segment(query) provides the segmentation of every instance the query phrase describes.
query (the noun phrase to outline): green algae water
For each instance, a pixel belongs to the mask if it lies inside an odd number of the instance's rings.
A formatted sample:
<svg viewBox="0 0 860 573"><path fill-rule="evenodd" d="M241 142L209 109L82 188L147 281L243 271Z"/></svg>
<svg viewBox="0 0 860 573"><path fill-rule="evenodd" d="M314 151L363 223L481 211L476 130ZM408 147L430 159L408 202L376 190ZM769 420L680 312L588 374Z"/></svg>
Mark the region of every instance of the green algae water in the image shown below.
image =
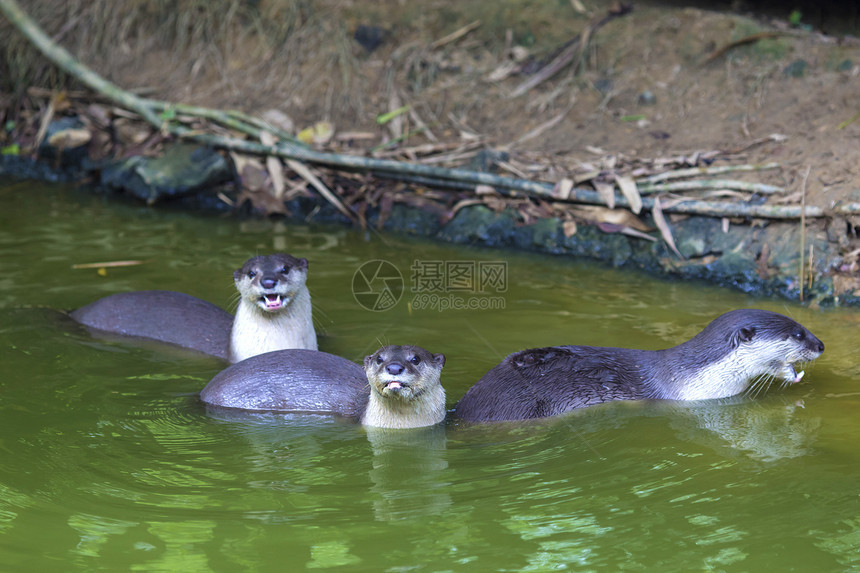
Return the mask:
<svg viewBox="0 0 860 573"><path fill-rule="evenodd" d="M6 182L0 192L0 571L279 571L300 569L350 571L844 571L860 569L860 357L860 311L849 309L812 310L781 300L759 299L698 284L680 284L563 258L446 245L349 229L169 212L113 202L71 188ZM309 279L321 349L357 361L383 343L417 344L448 356L443 378L451 407L473 382L511 351L540 345L581 344L661 348L687 340L715 316L734 308L765 308L793 316L823 340L827 349L800 384L724 401L607 404L543 422L397 431L369 430L328 417L289 415L209 415L196 394L223 365L211 358L160 345L91 338L61 313L113 292L158 288L184 291L230 309L235 301L231 271L252 255L284 250L310 260ZM75 264L140 259L138 267L74 269Z"/></svg>

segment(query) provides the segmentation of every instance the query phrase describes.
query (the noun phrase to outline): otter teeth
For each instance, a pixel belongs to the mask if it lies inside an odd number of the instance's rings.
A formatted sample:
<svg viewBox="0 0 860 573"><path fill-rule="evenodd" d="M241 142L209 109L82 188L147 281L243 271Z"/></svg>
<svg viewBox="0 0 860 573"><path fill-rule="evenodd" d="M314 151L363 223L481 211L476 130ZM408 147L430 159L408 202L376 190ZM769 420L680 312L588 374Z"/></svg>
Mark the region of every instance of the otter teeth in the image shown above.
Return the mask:
<svg viewBox="0 0 860 573"><path fill-rule="evenodd" d="M284 305L281 296L278 294L265 294L262 299L266 310L275 310L280 308Z"/></svg>
<svg viewBox="0 0 860 573"><path fill-rule="evenodd" d="M800 382L806 372L804 371L797 372L793 364L788 363L790 364L786 364L786 375L785 380L790 383L796 383Z"/></svg>

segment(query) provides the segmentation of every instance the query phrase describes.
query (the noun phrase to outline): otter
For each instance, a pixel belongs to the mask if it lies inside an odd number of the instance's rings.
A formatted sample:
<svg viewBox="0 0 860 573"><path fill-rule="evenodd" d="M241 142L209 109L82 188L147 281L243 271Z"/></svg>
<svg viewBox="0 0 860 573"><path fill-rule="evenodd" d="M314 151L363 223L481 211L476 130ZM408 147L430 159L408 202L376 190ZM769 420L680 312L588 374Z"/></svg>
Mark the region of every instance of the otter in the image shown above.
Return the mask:
<svg viewBox="0 0 860 573"><path fill-rule="evenodd" d="M385 346L364 359L364 370L370 386L369 402L361 419L363 425L390 428L411 428L435 425L445 419L445 392L440 379L445 360L444 354L432 354L422 348L414 346Z"/></svg>
<svg viewBox="0 0 860 573"><path fill-rule="evenodd" d="M446 359L444 355L431 353L417 346L385 346L365 358L363 367L343 358L323 352L298 349L274 351L253 357L231 366L217 374L200 393L201 400L210 407L255 411L332 414L352 419L364 425L386 428L414 428L434 425L446 418L445 393L439 378Z"/></svg>
<svg viewBox="0 0 860 573"><path fill-rule="evenodd" d="M119 293L105 297L70 313L73 319L97 332L152 339L184 347L234 362L268 351L291 348L317 349L316 333L313 326L310 294L306 286L308 263L306 259L278 253L270 255L253 257L234 273L234 282L240 297L235 318L223 309L190 295L173 291L156 290Z"/></svg>
<svg viewBox="0 0 860 573"><path fill-rule="evenodd" d="M825 351L823 343L799 323L778 313L763 310L741 309L726 313L715 319L693 338L675 347L657 351L583 346L565 346L531 349L511 354L473 385L454 408L455 417L467 422L511 421L555 416L576 409L615 400L642 400L646 399L693 400L724 398L744 392L754 382L766 387L777 377L786 384L799 383L805 372L795 370L795 363L813 361Z"/></svg>
<svg viewBox="0 0 860 573"><path fill-rule="evenodd" d="M233 323L233 316L224 310L208 302L181 292L158 290L147 290L113 294L97 300L70 313L71 318L100 335L105 333L156 340L202 352L225 360L229 360L230 333Z"/></svg>
<svg viewBox="0 0 860 573"><path fill-rule="evenodd" d="M310 294L306 285L308 262L305 258L298 259L286 254L275 254L251 258L239 269L234 272L234 283L239 293L240 298L232 328L230 340L230 362L238 362L252 356L272 351L293 348L317 350L317 340L312 318L312 308Z"/></svg>

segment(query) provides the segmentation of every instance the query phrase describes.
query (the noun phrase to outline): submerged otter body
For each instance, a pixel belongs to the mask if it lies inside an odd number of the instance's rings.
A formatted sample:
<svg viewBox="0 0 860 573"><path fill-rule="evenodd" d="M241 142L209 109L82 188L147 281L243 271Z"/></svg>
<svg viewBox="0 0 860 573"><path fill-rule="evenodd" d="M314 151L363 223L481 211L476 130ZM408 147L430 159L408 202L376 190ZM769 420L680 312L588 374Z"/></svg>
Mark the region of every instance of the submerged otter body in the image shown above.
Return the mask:
<svg viewBox="0 0 860 573"><path fill-rule="evenodd" d="M690 340L672 348L657 351L581 346L566 346L531 349L512 354L482 377L464 396L455 407L457 417L468 422L483 422L540 418L558 415L575 409L615 400L667 399L674 400L693 400L723 398L745 392L756 379L767 385L777 377L785 384L799 382L804 373L795 371L794 363L812 361L824 351L824 344L798 322L770 311L743 309L729 312L715 319L701 332Z"/></svg>
<svg viewBox="0 0 860 573"><path fill-rule="evenodd" d="M137 291L110 295L69 313L74 320L98 332L151 339L191 349L234 362L273 350L292 348L318 348L312 320L311 298L306 285L308 261L281 253L251 258L233 274L240 299L235 318L223 309L190 295L172 291Z"/></svg>
<svg viewBox="0 0 860 573"><path fill-rule="evenodd" d="M221 308L193 296L174 291L151 290L112 294L74 311L69 314L75 321L100 332L152 339L180 346L228 360L230 333L233 323L233 316Z"/></svg>
<svg viewBox="0 0 860 573"><path fill-rule="evenodd" d="M334 414L359 421L364 425L391 428L421 427L436 424L445 418L445 395L440 380L440 373L445 360L442 354L434 355L421 348L413 346L385 346L364 360L364 368L346 359L323 352L296 349L271 352L253 357L231 366L216 375L200 393L201 400L209 406L254 411Z"/></svg>

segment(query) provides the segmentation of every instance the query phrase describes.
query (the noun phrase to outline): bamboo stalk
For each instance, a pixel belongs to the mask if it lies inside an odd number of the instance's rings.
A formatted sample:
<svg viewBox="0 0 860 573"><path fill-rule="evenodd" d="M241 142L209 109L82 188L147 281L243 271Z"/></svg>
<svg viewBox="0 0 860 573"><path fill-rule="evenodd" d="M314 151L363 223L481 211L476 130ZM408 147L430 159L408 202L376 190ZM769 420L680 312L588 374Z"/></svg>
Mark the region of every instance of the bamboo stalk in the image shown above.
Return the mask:
<svg viewBox="0 0 860 573"><path fill-rule="evenodd" d="M420 178L429 185L433 181L438 181L439 186L474 187L481 185L493 186L500 194L512 197L528 196L538 198L559 201L554 184L461 169L453 169L389 160L320 152L304 146L293 140L283 140L269 146L253 141L195 131L176 123L165 122L154 111L166 109L167 103L144 99L125 91L104 79L71 56L66 50L52 42L20 8L14 0L0 0L0 10L48 59L92 89L119 105L136 113L158 129L189 140L219 148L268 156L273 156L352 171L369 171L380 177L405 178ZM745 203L713 202L694 200L686 200L664 208L664 212L720 217L746 217L788 219L825 216L823 210L815 206L779 205L753 205ZM602 205L606 204L596 191L574 188L565 200L570 202ZM208 117L231 122L242 117L234 112L220 112L179 104L171 104L176 110L200 111ZM860 204L850 204L840 207L842 213L860 213ZM654 200L644 196L642 204L643 209L653 209ZM629 204L623 196L616 194L616 205L629 208ZM242 126L240 130L250 135L257 133L253 126Z"/></svg>
<svg viewBox="0 0 860 573"><path fill-rule="evenodd" d="M730 172L742 172L757 171L775 169L781 166L777 163L773 162L764 164L752 164L721 166L701 167L694 167L686 169L680 169L663 172L646 177L639 180L642 184L656 183L671 179L676 179L706 175L720 174Z"/></svg>
<svg viewBox="0 0 860 573"><path fill-rule="evenodd" d="M172 109L179 113L211 120L257 139L262 131L268 131L282 140L291 141L297 145L305 145L293 137L293 135L278 128L261 119L245 114L236 110L221 110L185 104L153 100L145 100L154 110L163 111Z"/></svg>
<svg viewBox="0 0 860 573"><path fill-rule="evenodd" d="M804 298L804 282L805 284L804 269L805 241L806 232L805 217L805 211L801 213L800 224L800 262L798 280L799 278L799 299L802 304ZM801 207L805 207L806 189L807 180L811 170L811 166L808 166L802 181L801 192Z"/></svg>
<svg viewBox="0 0 860 573"><path fill-rule="evenodd" d="M0 10L12 24L32 42L43 54L55 64L92 89L104 95L119 105L135 111L156 128L161 129L163 122L154 113L149 105L142 99L122 89L103 78L79 62L66 50L52 41L19 6L14 0L0 0Z"/></svg>
<svg viewBox="0 0 860 573"><path fill-rule="evenodd" d="M638 189L641 194L651 194L669 192L692 190L719 189L728 189L766 194L773 194L783 192L785 188L769 185L735 180L717 179L707 179L709 180L687 181L679 181L671 183L655 184L644 183L638 185Z"/></svg>

